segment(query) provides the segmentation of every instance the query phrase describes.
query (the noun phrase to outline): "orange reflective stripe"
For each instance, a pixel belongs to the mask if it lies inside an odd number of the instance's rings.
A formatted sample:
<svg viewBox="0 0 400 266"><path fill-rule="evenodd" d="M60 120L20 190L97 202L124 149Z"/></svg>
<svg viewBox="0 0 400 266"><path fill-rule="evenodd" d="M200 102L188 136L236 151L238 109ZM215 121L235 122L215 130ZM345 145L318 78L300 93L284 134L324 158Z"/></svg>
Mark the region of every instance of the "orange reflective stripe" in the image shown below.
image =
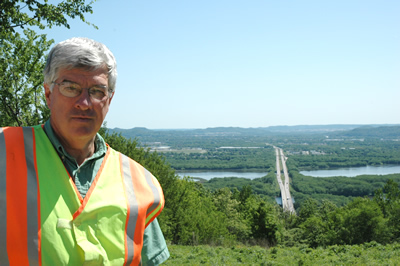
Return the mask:
<svg viewBox="0 0 400 266"><path fill-rule="evenodd" d="M138 167L137 163L132 160L131 159L129 163L131 172L131 178L136 199L137 205L142 207L138 209L137 218L138 221L145 221L146 217L147 208L145 199L148 198L151 191L149 188L144 186L146 182L143 182L144 170L142 167ZM141 257L141 250L143 242L143 238L145 226L145 223L137 222L136 223L134 237L134 262L133 260L134 265L138 265L140 262L139 258Z"/></svg>
<svg viewBox="0 0 400 266"><path fill-rule="evenodd" d="M6 128L2 129L1 140L3 148L1 148L0 160L3 165L0 175L2 181L4 190L1 197L5 198L4 206L6 210L1 211L0 214L5 216L6 224L0 224L2 230L6 231L2 246L6 240L6 246L7 255L3 254L0 258L0 262L4 263L3 255L8 257L8 264L23 264L32 263L36 264L39 262L38 237L39 224L38 203L37 168L36 170L34 133L32 127L26 127L24 128Z"/></svg>
<svg viewBox="0 0 400 266"><path fill-rule="evenodd" d="M13 178L19 177L27 175L27 169L26 164L20 163L25 161L24 144L21 140L23 139L23 133L22 128L17 128L8 134L8 130L4 130L4 134L6 145L9 143L14 145L15 149L6 149L6 154L7 160L6 164L7 172L7 187L6 191L7 203L7 248L8 258L11 265L29 265L27 245L27 207L26 203L27 197L27 179L18 180L17 182Z"/></svg>
<svg viewBox="0 0 400 266"><path fill-rule="evenodd" d="M7 235L7 226L5 217L7 213L6 194L6 149L5 140L3 132L3 128L0 128L0 217L3 219L0 219L0 265L9 265L7 253L7 240L5 236Z"/></svg>
<svg viewBox="0 0 400 266"><path fill-rule="evenodd" d="M127 213L125 243L125 265L141 265L141 252L143 244L143 235L146 227L161 211L164 205L164 197L160 185L153 175L139 164L121 153L120 156L121 172L125 191L125 196L127 203Z"/></svg>

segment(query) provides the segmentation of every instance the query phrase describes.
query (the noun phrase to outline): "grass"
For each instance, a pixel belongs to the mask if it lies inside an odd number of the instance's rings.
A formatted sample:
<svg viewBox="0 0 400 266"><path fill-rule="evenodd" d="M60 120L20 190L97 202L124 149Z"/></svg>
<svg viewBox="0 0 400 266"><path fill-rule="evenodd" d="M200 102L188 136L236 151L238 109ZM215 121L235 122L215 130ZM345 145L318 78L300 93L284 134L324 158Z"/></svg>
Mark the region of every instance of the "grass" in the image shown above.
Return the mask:
<svg viewBox="0 0 400 266"><path fill-rule="evenodd" d="M313 249L305 247L275 247L266 249L258 246L253 247L236 245L231 247L213 246L202 245L196 246L168 245L171 257L162 265L264 265L363 265L400 265L400 244L382 245L375 242L365 244L351 246L347 245Z"/></svg>

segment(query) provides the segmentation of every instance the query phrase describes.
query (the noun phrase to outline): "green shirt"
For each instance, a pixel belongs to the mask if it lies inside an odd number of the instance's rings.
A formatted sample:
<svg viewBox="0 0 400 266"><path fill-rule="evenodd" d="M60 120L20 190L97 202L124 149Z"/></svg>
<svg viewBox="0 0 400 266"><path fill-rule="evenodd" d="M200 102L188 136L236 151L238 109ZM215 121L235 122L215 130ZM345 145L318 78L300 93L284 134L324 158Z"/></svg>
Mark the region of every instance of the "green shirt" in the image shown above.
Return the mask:
<svg viewBox="0 0 400 266"><path fill-rule="evenodd" d="M50 141L58 153L63 163L70 175L73 179L78 190L82 197L85 197L101 165L107 150L106 144L103 138L98 133L95 138L95 150L94 154L80 165L76 161L74 158L67 153L56 136L50 124L50 119L44 124L44 129ZM145 230L144 234L142 254L142 261L143 265L158 265L168 259L170 255L163 235L157 220L156 218Z"/></svg>

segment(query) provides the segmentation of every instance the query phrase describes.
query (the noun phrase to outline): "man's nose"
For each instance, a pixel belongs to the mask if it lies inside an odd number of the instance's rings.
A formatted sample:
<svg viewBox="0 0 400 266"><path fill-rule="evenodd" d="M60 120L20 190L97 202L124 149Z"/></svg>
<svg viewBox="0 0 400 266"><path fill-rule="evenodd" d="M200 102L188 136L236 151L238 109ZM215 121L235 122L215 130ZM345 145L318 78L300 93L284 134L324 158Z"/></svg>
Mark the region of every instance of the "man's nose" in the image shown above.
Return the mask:
<svg viewBox="0 0 400 266"><path fill-rule="evenodd" d="M82 93L78 96L76 103L76 107L83 110L91 108L92 104L91 97L88 89L83 89Z"/></svg>

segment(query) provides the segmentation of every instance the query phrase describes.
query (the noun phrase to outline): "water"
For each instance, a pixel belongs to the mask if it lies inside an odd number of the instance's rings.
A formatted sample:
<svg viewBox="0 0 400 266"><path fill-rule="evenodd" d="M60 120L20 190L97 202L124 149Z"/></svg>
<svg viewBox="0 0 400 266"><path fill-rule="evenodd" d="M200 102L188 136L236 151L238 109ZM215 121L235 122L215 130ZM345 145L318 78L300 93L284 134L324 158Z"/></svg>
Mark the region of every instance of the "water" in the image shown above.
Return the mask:
<svg viewBox="0 0 400 266"><path fill-rule="evenodd" d="M339 176L354 177L360 175L384 175L391 174L400 173L400 165L385 165L383 166L369 166L359 167L345 168L326 170L300 171L300 173L307 176L318 177L326 177ZM177 174L182 177L187 176L209 180L213 178L236 177L251 179L260 178L267 175L267 172L257 172L235 171L215 171L195 171L185 172L177 171Z"/></svg>
<svg viewBox="0 0 400 266"><path fill-rule="evenodd" d="M234 177L238 177L250 179L260 178L267 175L267 172L256 172L234 171L201 171L181 172L177 172L177 174L182 177L184 176L188 176L196 178L201 178L207 180L214 178Z"/></svg>
<svg viewBox="0 0 400 266"><path fill-rule="evenodd" d="M320 177L326 177L339 176L354 177L360 175L384 175L391 174L400 173L400 165L385 165L383 166L369 166L359 167L345 168L326 170L301 171L299 172L305 176Z"/></svg>

